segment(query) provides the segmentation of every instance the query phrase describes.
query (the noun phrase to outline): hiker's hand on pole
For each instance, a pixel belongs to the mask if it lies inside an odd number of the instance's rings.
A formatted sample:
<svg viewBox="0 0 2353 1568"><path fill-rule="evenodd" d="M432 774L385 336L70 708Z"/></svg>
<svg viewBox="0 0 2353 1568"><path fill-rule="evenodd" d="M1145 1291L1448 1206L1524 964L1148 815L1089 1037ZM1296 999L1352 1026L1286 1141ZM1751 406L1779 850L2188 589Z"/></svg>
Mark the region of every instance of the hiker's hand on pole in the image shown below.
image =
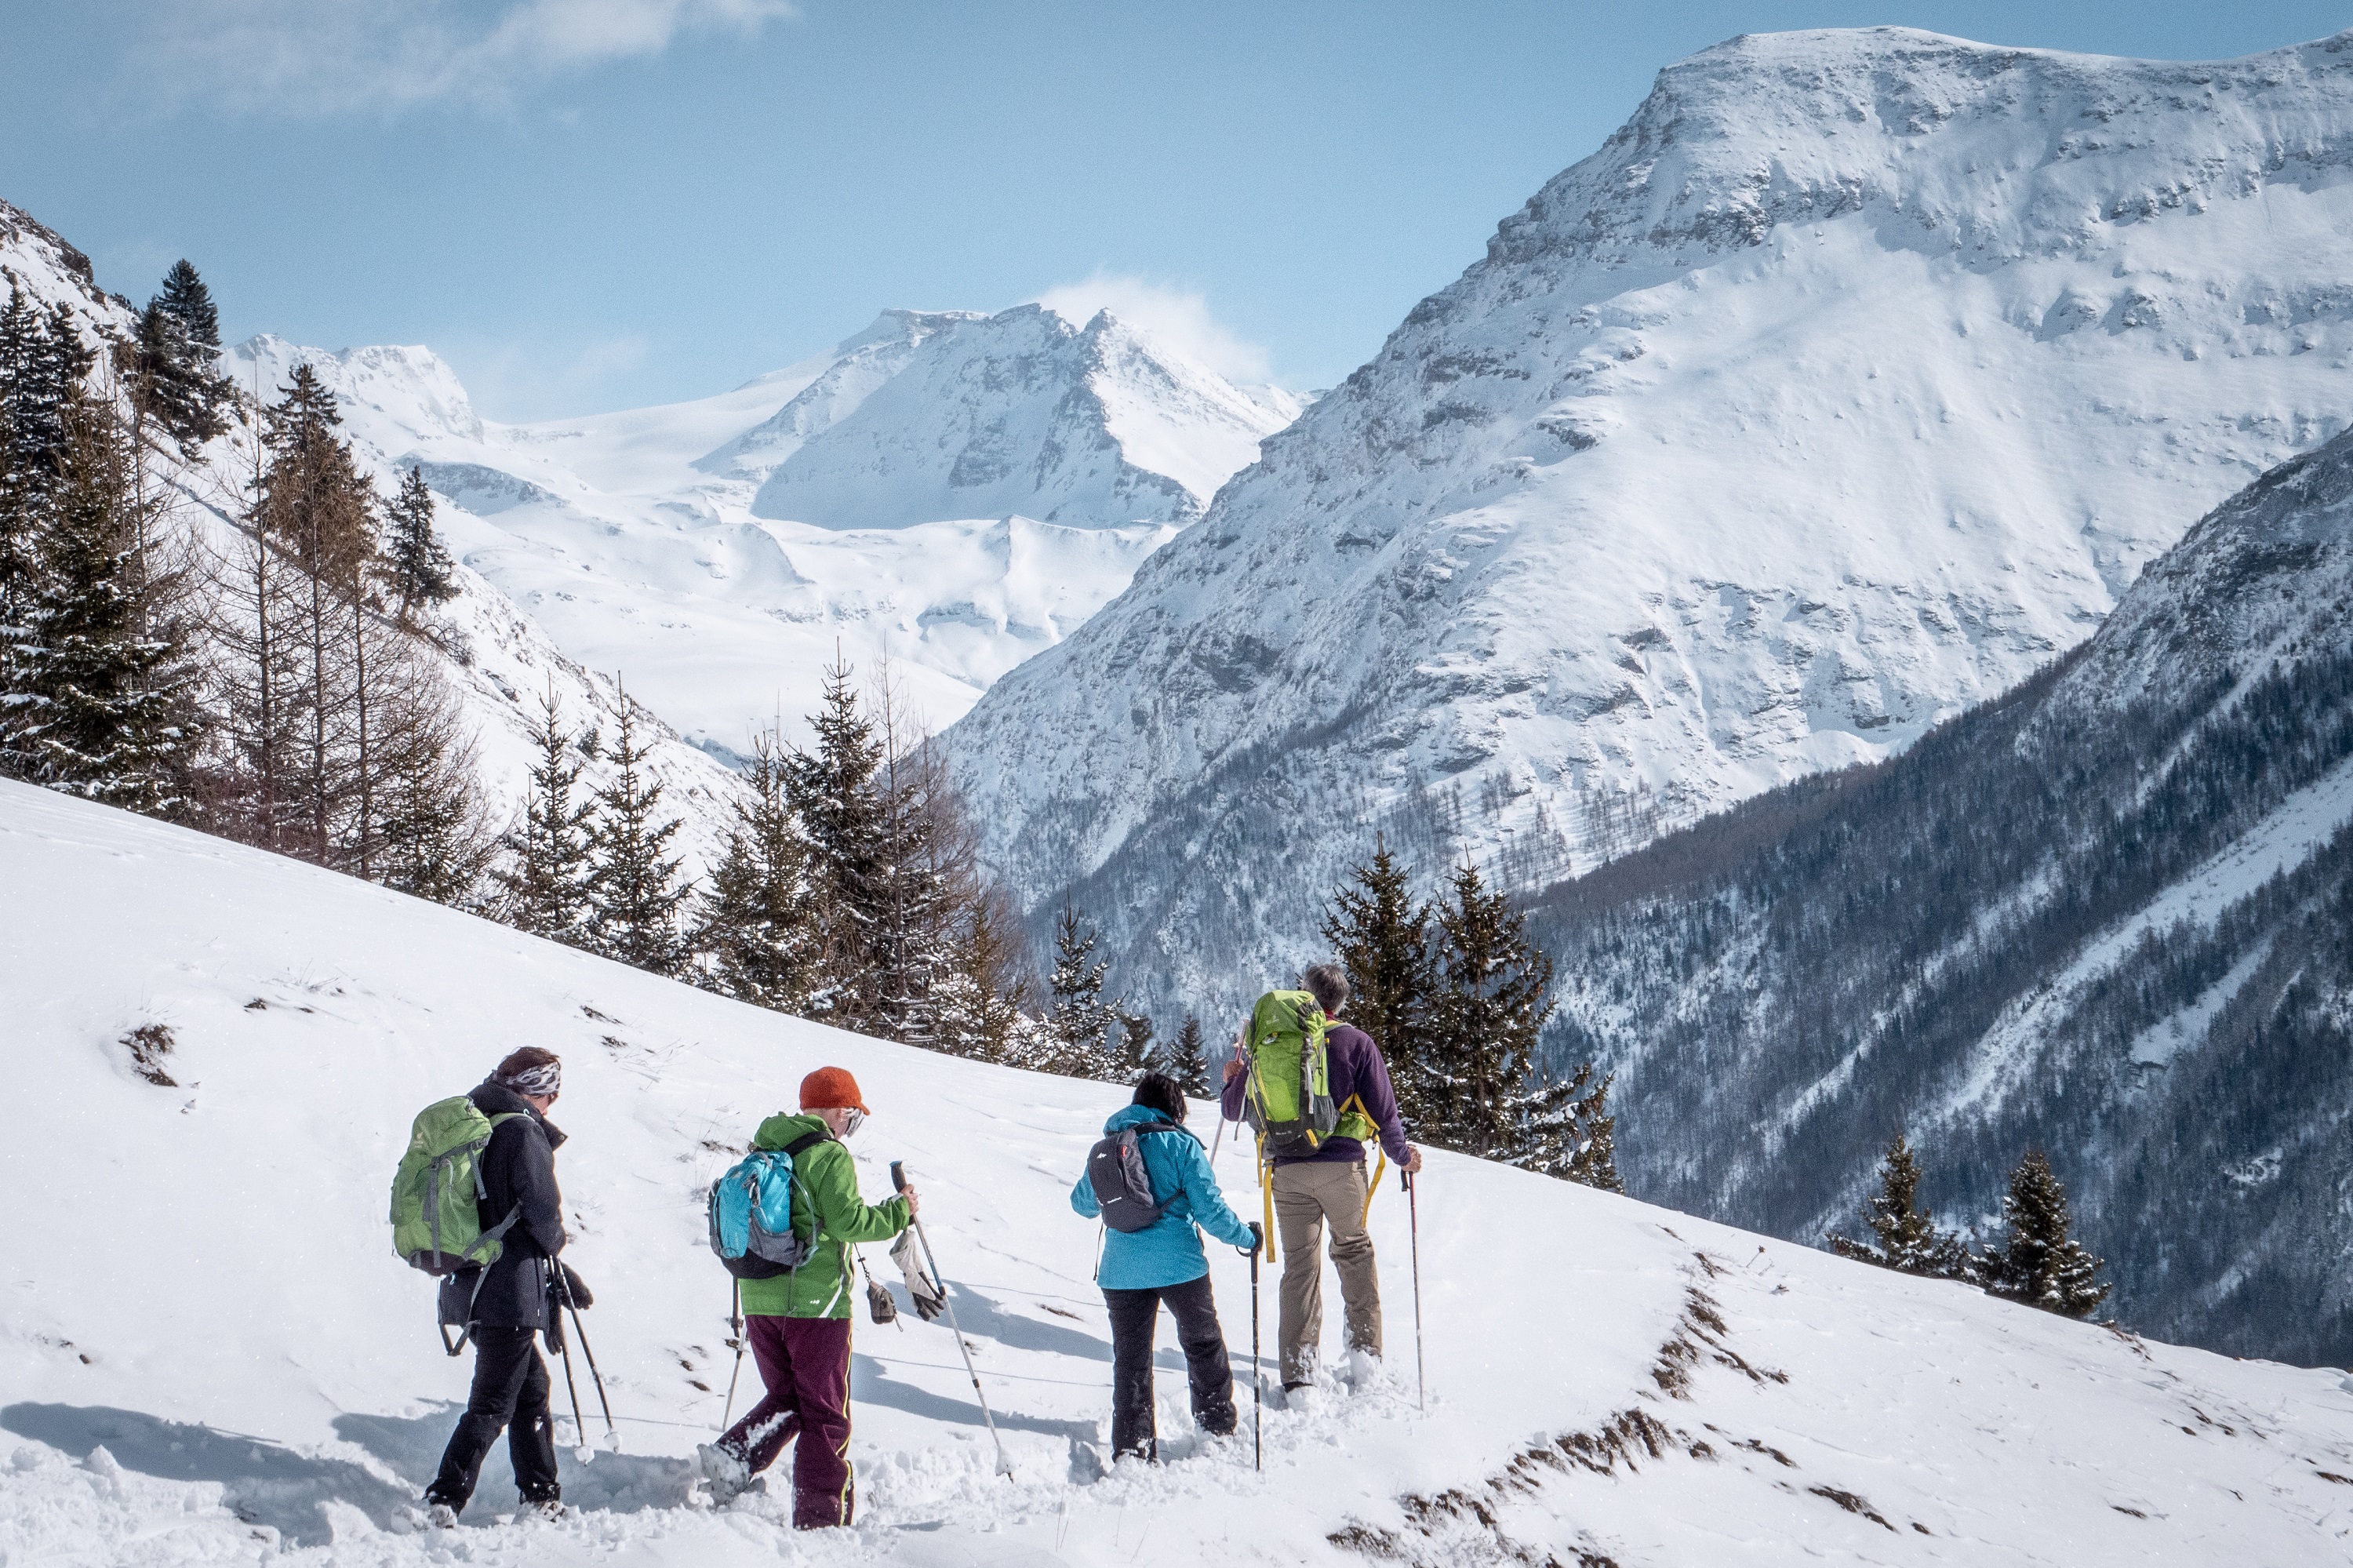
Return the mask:
<svg viewBox="0 0 2353 1568"><path fill-rule="evenodd" d="M593 1306L594 1296L577 1272L569 1266L559 1262L557 1266L561 1274L565 1292L571 1305L576 1309L585 1310Z"/></svg>
<svg viewBox="0 0 2353 1568"><path fill-rule="evenodd" d="M911 1218L919 1213L920 1200L918 1191L911 1184L902 1189L901 1194L905 1200Z"/></svg>
<svg viewBox="0 0 2353 1568"><path fill-rule="evenodd" d="M1422 1153L1418 1147L1409 1145L1407 1155L1402 1163L1402 1169L1407 1175L1418 1174L1422 1168L1423 1162Z"/></svg>
<svg viewBox="0 0 2353 1568"><path fill-rule="evenodd" d="M1242 1072L1242 1066L1239 1060L1229 1059L1223 1065L1223 1081L1229 1082Z"/></svg>
<svg viewBox="0 0 2353 1568"><path fill-rule="evenodd" d="M1252 1243L1249 1247L1236 1249L1245 1256L1255 1257L1261 1251L1263 1245L1263 1232L1261 1223L1253 1221L1245 1223L1253 1238Z"/></svg>

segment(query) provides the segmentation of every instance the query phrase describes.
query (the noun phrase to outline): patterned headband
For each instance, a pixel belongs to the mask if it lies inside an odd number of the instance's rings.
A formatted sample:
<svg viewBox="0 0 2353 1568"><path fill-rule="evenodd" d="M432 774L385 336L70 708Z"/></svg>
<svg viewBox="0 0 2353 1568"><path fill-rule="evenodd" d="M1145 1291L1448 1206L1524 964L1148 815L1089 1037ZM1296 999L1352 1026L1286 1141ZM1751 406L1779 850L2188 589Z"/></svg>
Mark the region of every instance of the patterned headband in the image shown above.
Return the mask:
<svg viewBox="0 0 2353 1568"><path fill-rule="evenodd" d="M560 1062L553 1061L517 1073L501 1075L498 1081L522 1095L532 1097L545 1097L556 1095L560 1087L561 1075Z"/></svg>

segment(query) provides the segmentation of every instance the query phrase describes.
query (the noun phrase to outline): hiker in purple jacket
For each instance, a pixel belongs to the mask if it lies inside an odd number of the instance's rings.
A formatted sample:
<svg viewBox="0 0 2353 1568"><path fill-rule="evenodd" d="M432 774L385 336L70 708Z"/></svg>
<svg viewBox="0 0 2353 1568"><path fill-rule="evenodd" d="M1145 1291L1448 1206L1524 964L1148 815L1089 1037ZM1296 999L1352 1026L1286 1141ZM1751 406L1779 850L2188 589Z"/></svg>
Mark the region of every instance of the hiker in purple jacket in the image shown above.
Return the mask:
<svg viewBox="0 0 2353 1568"><path fill-rule="evenodd" d="M1281 1374L1285 1391L1312 1383L1322 1328L1322 1240L1327 1222L1331 1232L1330 1255L1340 1279L1349 1349L1377 1360L1382 1352L1382 1323L1374 1247L1365 1224L1368 1197L1366 1153L1361 1139L1336 1135L1325 1139L1314 1155L1274 1159L1273 1207L1284 1264L1280 1293L1279 1337ZM1336 1106L1359 1099L1387 1157L1409 1173L1420 1170L1421 1154L1407 1141L1385 1060L1372 1038L1338 1020L1350 991L1340 967L1323 963L1306 969L1302 983L1334 1022L1324 1041L1330 1097ZM1220 1108L1227 1120L1242 1119L1248 1082L1240 1061L1229 1060L1225 1066Z"/></svg>

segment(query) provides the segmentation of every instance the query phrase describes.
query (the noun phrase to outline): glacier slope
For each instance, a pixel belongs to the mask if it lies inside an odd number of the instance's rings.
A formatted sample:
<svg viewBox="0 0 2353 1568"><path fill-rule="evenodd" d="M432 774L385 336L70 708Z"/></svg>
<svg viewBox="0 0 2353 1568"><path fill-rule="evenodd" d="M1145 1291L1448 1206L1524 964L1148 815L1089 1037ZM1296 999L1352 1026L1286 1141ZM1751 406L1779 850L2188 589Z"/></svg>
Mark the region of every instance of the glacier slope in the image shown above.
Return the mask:
<svg viewBox="0 0 2353 1568"><path fill-rule="evenodd" d="M1885 756L2089 635L2142 566L2253 474L2340 429L2352 385L2353 54L2341 38L2219 64L2147 62L2010 49L1889 28L1743 37L1668 68L1629 124L1503 223L1482 261L1413 312L1376 357L1306 413L1080 634L997 684L958 728L958 756L993 857L1041 909L1072 883L1110 927L1131 985L1154 998L1299 960L1317 901L1381 828L1429 864L1468 852L1529 886L1804 772Z"/></svg>
<svg viewBox="0 0 2353 1568"><path fill-rule="evenodd" d="M0 1151L8 1188L0 1420L15 1445L0 1487L0 1547L13 1563L163 1565L272 1557L334 1564L807 1562L916 1563L1590 1560L1620 1563L1852 1562L2119 1565L2156 1561L2316 1561L2353 1541L2353 1414L2337 1374L2225 1360L2069 1322L1525 1173L1438 1153L1419 1191L1430 1404L1413 1401L1405 1204L1392 1184L1372 1211L1388 1305L1392 1372L1354 1398L1327 1384L1311 1409L1267 1411L1264 1475L1243 1443L1198 1439L1164 1363L1160 1424L1173 1463L1079 1481L1073 1445L1099 1442L1109 1368L1090 1227L1067 1210L1066 1189L1119 1089L954 1060L763 1012L291 862L13 784L0 788L0 995L16 1023L0 1047ZM687 1505L683 1455L713 1429L726 1376L724 1276L704 1254L699 1194L754 1122L821 1062L851 1067L877 1112L853 1150L868 1192L903 1158L923 1185L926 1219L1017 1473L998 1480L944 1326L858 1327L854 1375L862 1522L839 1536L792 1538L776 1499L748 1498L721 1514ZM396 1536L385 1526L431 1470L465 1382L432 1336L429 1285L388 1255L383 1188L418 1105L459 1089L522 1039L564 1053L567 1251L598 1294L586 1323L623 1436L612 1452L589 1393L591 1463L562 1455L572 1521L517 1527L501 1450L455 1541ZM1246 1364L1246 1271L1216 1247L1211 1268L1238 1366ZM146 1022L174 1032L154 1083L117 1041ZM1250 1160L1227 1149L1222 1179L1247 1209Z"/></svg>

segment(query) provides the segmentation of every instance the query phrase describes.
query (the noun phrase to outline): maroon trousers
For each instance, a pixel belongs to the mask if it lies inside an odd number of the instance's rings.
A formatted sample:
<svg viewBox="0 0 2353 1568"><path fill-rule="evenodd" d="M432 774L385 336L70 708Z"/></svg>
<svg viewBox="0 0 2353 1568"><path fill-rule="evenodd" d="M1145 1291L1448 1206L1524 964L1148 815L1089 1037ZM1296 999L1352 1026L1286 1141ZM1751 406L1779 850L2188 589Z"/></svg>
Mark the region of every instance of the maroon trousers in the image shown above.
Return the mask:
<svg viewBox="0 0 2353 1568"><path fill-rule="evenodd" d="M749 1314L747 1338L766 1392L764 1398L720 1440L718 1446L744 1461L750 1472L759 1473L773 1464L786 1445L798 1436L793 1470L795 1526L803 1530L850 1524L854 1510L854 1479L847 1451L849 1440L849 1388L851 1325L849 1319L803 1319Z"/></svg>

